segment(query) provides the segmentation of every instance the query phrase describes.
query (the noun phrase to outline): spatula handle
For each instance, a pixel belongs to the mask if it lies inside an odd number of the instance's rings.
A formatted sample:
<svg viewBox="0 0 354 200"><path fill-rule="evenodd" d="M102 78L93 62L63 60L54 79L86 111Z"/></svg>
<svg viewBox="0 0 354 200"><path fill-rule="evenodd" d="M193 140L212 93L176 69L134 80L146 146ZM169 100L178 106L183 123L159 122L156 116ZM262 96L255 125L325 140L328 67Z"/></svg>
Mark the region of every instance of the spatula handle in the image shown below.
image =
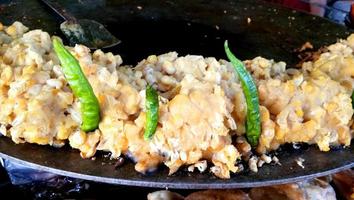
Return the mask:
<svg viewBox="0 0 354 200"><path fill-rule="evenodd" d="M68 21L73 22L77 22L77 19L69 13L60 5L57 2L48 0L39 0L45 4L54 11L61 17L65 20Z"/></svg>

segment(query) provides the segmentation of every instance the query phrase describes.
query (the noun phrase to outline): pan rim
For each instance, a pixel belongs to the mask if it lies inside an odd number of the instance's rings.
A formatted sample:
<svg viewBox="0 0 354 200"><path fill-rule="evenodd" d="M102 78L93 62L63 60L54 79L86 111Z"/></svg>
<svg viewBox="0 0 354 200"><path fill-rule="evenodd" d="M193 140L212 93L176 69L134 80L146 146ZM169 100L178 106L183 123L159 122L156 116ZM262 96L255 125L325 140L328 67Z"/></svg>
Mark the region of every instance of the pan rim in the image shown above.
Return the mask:
<svg viewBox="0 0 354 200"><path fill-rule="evenodd" d="M131 180L119 178L103 177L87 174L69 171L61 169L54 168L42 165L19 159L13 156L10 156L4 153L0 152L0 157L11 161L18 164L24 165L32 169L53 173L58 175L81 179L91 181L110 184L142 187L159 188L187 189L226 189L243 188L258 187L274 185L291 183L313 179L318 177L325 176L349 169L354 167L354 162L338 167L331 169L311 174L292 177L284 179L274 179L244 183L245 182L209 183L180 183L152 181L135 180Z"/></svg>

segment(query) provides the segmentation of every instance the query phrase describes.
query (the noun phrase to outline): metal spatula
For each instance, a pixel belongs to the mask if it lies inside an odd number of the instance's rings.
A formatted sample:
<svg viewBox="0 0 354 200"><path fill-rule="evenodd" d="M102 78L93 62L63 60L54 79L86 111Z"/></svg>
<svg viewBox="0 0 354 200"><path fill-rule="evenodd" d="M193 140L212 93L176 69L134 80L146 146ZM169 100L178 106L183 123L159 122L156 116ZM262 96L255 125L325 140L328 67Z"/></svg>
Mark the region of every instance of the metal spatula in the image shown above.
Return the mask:
<svg viewBox="0 0 354 200"><path fill-rule="evenodd" d="M107 48L112 47L120 43L121 41L111 34L103 25L96 21L87 19L77 19L60 6L60 5L53 1L47 0L40 0L45 4L54 11L62 18L65 20L60 26L60 28L63 33L72 45L78 44L82 44L92 49L96 49Z"/></svg>

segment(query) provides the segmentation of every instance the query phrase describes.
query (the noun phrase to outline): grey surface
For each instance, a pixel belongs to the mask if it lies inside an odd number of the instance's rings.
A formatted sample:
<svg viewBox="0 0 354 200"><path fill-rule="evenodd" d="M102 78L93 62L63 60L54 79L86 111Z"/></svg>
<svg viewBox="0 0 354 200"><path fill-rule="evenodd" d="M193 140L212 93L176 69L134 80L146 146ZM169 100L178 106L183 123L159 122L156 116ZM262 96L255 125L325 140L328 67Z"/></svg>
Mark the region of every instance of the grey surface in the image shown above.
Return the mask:
<svg viewBox="0 0 354 200"><path fill-rule="evenodd" d="M6 159L40 170L48 171L58 174L82 179L115 184L151 187L190 189L223 188L240 188L261 186L294 182L326 175L354 167L354 151L353 144L350 148L334 150L330 152L320 152L316 147L311 147L306 150L289 150L283 151L278 155L281 165L266 165L261 168L258 173L254 173L247 170L239 174L232 175L231 179L225 180L220 179L208 173L188 173L184 169L169 177L168 172L166 168L162 168L155 172L145 175L139 173L134 170L134 166L130 161L115 171L114 162L102 156L97 156L95 160L81 158L77 150L68 149L56 149L51 147L26 144L15 145L7 138L0 138L0 156ZM295 161L298 157L304 159L304 169L299 166Z"/></svg>
<svg viewBox="0 0 354 200"><path fill-rule="evenodd" d="M199 54L221 58L225 58L222 42L227 38L236 55L243 59L252 58L259 55L269 58L286 61L291 66L298 62L294 49L300 47L304 42L309 41L317 48L334 42L339 38L344 38L350 33L346 28L332 23L324 19L297 12L270 6L258 1L207 1L203 0L181 1L159 1L155 0L131 1L72 1L64 0L59 2L79 18L89 18L94 19L106 25L108 29L123 41L119 47L111 50L122 55L123 59L126 63L133 64L151 54L157 54L175 50L182 54ZM191 174L183 170L171 176L167 176L167 168L162 168L155 172L148 175L143 175L135 172L133 164L129 163L115 171L112 163L99 156L94 160L85 160L80 158L78 151L69 148L59 149L28 144L15 145L8 138L0 138L0 156L39 169L63 175L102 182L117 184L154 187L187 188L187 189L251 187L292 182L321 176L353 167L354 163L354 156L353 145L346 149L338 149L327 153L321 152L316 148L311 147L307 150L283 150L278 156L282 165L269 165L262 167L258 174L247 171L233 176L228 180L221 180L207 173L202 174L196 173ZM18 20L22 21L31 28L41 28L55 34L59 34L58 30L59 22L42 6L36 1L14 0L1 3L0 21L6 24ZM305 170L297 165L295 160L300 157L304 159ZM251 18L251 23L247 23L247 18Z"/></svg>

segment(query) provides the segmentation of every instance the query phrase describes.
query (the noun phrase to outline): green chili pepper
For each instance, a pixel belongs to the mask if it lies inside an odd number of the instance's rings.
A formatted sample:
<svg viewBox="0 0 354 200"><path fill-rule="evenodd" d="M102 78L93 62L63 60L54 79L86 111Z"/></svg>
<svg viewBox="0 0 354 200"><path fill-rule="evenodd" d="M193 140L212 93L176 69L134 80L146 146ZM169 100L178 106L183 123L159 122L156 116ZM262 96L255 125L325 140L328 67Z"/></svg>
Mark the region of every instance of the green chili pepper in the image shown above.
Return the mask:
<svg viewBox="0 0 354 200"><path fill-rule="evenodd" d="M233 65L235 70L236 71L241 82L241 84L245 97L247 106L246 129L246 136L248 141L253 147L257 145L259 138L261 130L261 125L259 105L259 101L257 88L250 74L246 69L243 63L233 55L228 46L228 42L225 40L224 46L227 56Z"/></svg>
<svg viewBox="0 0 354 200"><path fill-rule="evenodd" d="M148 85L146 89L146 100L145 104L146 108L146 122L145 126L144 139L147 140L151 139L155 132L157 128L158 123L158 119L159 103L157 91L151 86Z"/></svg>
<svg viewBox="0 0 354 200"><path fill-rule="evenodd" d="M81 129L86 132L95 130L98 126L100 119L100 110L98 101L96 97L90 84L86 78L78 62L75 58L64 46L57 38L53 38L53 43L54 49L61 63L62 69L65 76L74 94L79 100L81 104L81 112L82 120Z"/></svg>

